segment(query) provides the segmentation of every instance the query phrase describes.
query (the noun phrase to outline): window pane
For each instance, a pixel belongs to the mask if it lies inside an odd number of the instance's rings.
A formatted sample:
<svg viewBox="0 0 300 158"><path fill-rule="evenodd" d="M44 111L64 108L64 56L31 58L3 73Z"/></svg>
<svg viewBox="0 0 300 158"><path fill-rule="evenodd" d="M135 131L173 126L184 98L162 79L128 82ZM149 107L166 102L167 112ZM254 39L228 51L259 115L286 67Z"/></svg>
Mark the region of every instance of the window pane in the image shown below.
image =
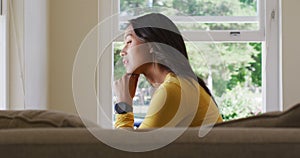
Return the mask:
<svg viewBox="0 0 300 158"><path fill-rule="evenodd" d="M259 30L259 25L257 22L253 23L208 23L194 22L196 23L188 22L175 22L176 26L178 27L180 31L201 31L220 30ZM129 23L127 22L121 22L120 25L120 30L124 30L128 27Z"/></svg>
<svg viewBox="0 0 300 158"><path fill-rule="evenodd" d="M177 15L201 16L257 16L257 0L120 0L120 11L122 16L129 16L127 15L136 16L142 13L148 12L144 10L146 10L150 7L155 8L156 6L156 11L160 12L163 11L159 8L170 8L169 13L165 12L166 14Z"/></svg>
<svg viewBox="0 0 300 158"><path fill-rule="evenodd" d="M191 66L193 67L195 73L203 79L207 84L207 85L212 91L223 116L224 120L229 120L246 117L258 114L262 112L262 75L261 71L262 57L262 43L214 43L188 42L187 47L190 59Z"/></svg>
<svg viewBox="0 0 300 158"><path fill-rule="evenodd" d="M222 23L224 24L216 23L175 23L180 30L183 31L188 31L199 30L203 31L218 30L258 30L259 28L259 27L258 23Z"/></svg>
<svg viewBox="0 0 300 158"><path fill-rule="evenodd" d="M157 12L162 13L170 17L175 24L179 27L181 31L206 30L259 30L259 24L257 6L257 0L120 0L120 29L123 30L128 25L126 24L129 19L134 17L153 12Z"/></svg>
<svg viewBox="0 0 300 158"><path fill-rule="evenodd" d="M206 82L208 87L211 89L218 104L218 106L225 120L229 120L246 117L258 114L262 112L262 76L261 72L262 48L262 43L214 43L192 42L186 42L187 49L189 54L189 59L194 72ZM154 90L147 82L144 77L139 81L136 95L134 98L134 110L136 119L142 119L145 115ZM115 80L121 77L125 72L119 54L122 47L122 43L114 43L114 53L115 51L114 60L114 72Z"/></svg>

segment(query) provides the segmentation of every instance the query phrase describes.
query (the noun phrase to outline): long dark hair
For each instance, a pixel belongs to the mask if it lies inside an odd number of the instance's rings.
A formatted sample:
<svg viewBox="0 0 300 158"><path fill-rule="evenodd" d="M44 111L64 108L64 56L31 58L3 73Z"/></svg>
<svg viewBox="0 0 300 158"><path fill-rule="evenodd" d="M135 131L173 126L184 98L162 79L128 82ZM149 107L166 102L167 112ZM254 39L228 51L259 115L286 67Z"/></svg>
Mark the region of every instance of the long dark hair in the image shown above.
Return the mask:
<svg viewBox="0 0 300 158"><path fill-rule="evenodd" d="M162 14L156 13L152 13L137 18L129 21L134 30L135 34L142 40L146 42L160 43L161 44L166 45L175 49L183 56L184 56L187 62L181 63L177 63L183 60L177 61L172 61L176 63L177 64L181 64L174 67L185 67L184 72L184 73L188 72L194 74L192 75L196 76L194 72L192 70L190 65L188 61L188 56L184 40L180 32L176 26L169 18ZM198 82L213 99L215 103L216 103L210 91L203 80L199 77L197 75L197 78ZM174 58L174 54L170 54L168 59L166 56L162 57L162 60L169 60L170 58ZM159 46L161 47L159 48L161 53L161 51L163 46ZM169 67L164 66L167 68ZM183 72L178 72L181 73Z"/></svg>

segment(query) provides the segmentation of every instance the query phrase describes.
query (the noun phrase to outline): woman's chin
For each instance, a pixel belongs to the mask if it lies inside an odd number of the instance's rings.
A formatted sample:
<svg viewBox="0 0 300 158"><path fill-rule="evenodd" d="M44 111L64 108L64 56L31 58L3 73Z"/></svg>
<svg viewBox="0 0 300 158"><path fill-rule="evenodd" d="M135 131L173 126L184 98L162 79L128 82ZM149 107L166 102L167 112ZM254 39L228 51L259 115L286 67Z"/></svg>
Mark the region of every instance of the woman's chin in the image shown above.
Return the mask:
<svg viewBox="0 0 300 158"><path fill-rule="evenodd" d="M138 72L134 69L128 68L126 68L126 73L129 74L134 74Z"/></svg>
<svg viewBox="0 0 300 158"><path fill-rule="evenodd" d="M125 72L128 74L134 74L134 71L131 71L129 70Z"/></svg>

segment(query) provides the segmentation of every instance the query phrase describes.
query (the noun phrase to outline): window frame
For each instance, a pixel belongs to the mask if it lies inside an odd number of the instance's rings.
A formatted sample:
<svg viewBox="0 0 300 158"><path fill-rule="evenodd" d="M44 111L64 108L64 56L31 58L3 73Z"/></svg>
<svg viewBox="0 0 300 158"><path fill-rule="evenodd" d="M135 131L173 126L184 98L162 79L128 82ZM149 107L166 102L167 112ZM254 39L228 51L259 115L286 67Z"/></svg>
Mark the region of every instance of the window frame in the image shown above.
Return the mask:
<svg viewBox="0 0 300 158"><path fill-rule="evenodd" d="M4 32L0 34L0 42L4 43L3 44L2 53L0 53L0 88L1 86L0 93L0 110L4 110L8 109L8 66L9 62L8 57L8 34L9 30L8 13L8 1L6 0L0 0L0 13L1 19L3 22L4 23L0 23L0 32Z"/></svg>
<svg viewBox="0 0 300 158"><path fill-rule="evenodd" d="M281 42L281 0L259 0L258 7L258 16L260 24L259 29L254 31L244 30L230 30L192 31L183 31L181 32L184 38L190 41L194 41L211 42L212 40L218 42L263 42L262 77L263 112L276 111L282 111L282 83ZM113 40L122 41L122 31L119 31L119 20L127 20L132 17L124 17L119 19L117 15L119 11L119 0L99 0L99 23L106 18L112 18L110 29L112 29L106 32L111 32L108 40L113 41ZM196 18L197 20L216 21L212 19L222 19L227 22L245 20L252 21L257 19L253 17L212 17ZM105 93L101 85L112 83L113 77L103 77L98 75L98 83L97 87L99 99L104 98L99 95ZM106 60L106 63L99 63L99 67L104 67L105 64L109 65L108 69L106 65L106 70L102 71L98 71L98 74L113 74L112 70L113 66L112 55L110 55L110 59ZM104 113L111 118L113 118L113 113L112 105L106 104L112 106L104 109ZM102 124L101 120L103 115L98 115L98 123ZM112 46L111 45L106 48L113 51ZM176 17L180 20L186 20L181 17ZM112 102L112 93L110 90L110 97ZM235 36L234 32L239 32L239 34ZM230 18L234 18L231 21ZM97 113L99 114L99 108Z"/></svg>

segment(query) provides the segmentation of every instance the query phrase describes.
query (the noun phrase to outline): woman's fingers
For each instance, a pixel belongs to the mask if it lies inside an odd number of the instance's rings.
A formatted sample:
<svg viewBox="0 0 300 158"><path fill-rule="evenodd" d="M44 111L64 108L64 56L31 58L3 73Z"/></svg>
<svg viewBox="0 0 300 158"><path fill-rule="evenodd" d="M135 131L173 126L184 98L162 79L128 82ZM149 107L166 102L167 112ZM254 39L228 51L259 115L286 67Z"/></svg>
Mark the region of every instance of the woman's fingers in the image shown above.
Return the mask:
<svg viewBox="0 0 300 158"><path fill-rule="evenodd" d="M117 98L117 101L120 102L125 102L129 104L132 104L132 100L135 94L136 89L139 76L138 74L126 74L120 79L114 82L113 87L113 89Z"/></svg>

